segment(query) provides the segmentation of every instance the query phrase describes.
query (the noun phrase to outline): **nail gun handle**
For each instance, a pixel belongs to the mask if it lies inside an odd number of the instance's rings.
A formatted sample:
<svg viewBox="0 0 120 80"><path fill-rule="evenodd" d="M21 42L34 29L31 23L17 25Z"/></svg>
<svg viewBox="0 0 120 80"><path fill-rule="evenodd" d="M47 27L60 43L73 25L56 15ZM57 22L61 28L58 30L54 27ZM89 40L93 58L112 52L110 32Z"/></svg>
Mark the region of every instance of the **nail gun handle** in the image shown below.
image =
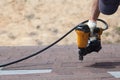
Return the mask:
<svg viewBox="0 0 120 80"><path fill-rule="evenodd" d="M97 21L102 22L105 26L101 29L103 29L103 31L108 29L108 25L106 21L105 23L105 21L101 19L97 19ZM87 23L88 21L87 19L85 22L84 20L81 24L80 22L80 25L83 24Z"/></svg>

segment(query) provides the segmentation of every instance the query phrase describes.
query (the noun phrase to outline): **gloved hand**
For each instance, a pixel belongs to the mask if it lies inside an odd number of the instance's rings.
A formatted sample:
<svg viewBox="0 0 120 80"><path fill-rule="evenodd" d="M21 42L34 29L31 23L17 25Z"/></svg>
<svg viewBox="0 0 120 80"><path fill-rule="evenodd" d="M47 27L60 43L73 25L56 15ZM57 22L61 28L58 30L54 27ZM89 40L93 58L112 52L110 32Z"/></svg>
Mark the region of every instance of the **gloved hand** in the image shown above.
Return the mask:
<svg viewBox="0 0 120 80"><path fill-rule="evenodd" d="M96 35L94 34L94 30L96 27L97 23L91 20L89 20L87 24L89 26L90 30L90 39L91 41L96 40Z"/></svg>

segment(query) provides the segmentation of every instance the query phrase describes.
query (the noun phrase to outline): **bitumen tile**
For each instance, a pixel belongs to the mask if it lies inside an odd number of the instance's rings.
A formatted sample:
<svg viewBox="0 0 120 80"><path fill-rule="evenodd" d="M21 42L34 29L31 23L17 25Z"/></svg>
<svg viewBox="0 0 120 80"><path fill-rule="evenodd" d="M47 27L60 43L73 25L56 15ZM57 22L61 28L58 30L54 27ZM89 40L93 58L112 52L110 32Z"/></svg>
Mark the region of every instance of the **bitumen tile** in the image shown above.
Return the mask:
<svg viewBox="0 0 120 80"><path fill-rule="evenodd" d="M43 52L31 58L21 62L11 65L4 67L3 70L37 70L48 69L52 69L52 72L50 73L41 73L31 74L13 75L2 75L0 76L0 80L120 80L120 78L116 78L107 72L112 71L120 71L120 44L103 44L102 46L102 50L99 52L98 53L94 52L85 56L83 61L80 61L78 57L78 49L76 45L68 45L54 46ZM0 46L0 64L8 63L12 61L17 60L21 58L25 57L34 53L37 52L47 46ZM1 69L0 71L2 71Z"/></svg>

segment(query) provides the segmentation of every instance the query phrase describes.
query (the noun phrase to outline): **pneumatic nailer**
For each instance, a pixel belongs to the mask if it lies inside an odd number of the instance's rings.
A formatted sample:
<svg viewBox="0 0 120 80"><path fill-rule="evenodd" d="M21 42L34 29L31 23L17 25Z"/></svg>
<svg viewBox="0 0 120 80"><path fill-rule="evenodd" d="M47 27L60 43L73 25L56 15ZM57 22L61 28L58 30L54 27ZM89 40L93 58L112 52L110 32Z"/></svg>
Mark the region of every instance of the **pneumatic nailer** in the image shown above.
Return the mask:
<svg viewBox="0 0 120 80"><path fill-rule="evenodd" d="M88 20L76 26L75 33L76 31L77 37L77 43L79 51L78 54L79 52L79 60L83 60L84 56L93 52L99 52L101 49L102 48L101 43L101 36L104 30L108 29L108 26L106 22L100 19L97 20L101 22L105 25L104 28L99 27L95 27L93 31L93 34L95 38L94 40L90 39L92 38L91 35L90 29L88 25L84 23L88 22Z"/></svg>

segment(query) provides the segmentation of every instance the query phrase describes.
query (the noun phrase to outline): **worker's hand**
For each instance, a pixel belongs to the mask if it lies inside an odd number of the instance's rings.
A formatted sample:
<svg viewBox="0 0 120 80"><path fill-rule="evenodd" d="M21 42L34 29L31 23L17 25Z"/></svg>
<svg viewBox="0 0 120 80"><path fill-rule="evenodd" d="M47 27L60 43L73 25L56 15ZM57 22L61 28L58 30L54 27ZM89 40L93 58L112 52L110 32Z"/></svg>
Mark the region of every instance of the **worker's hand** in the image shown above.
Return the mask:
<svg viewBox="0 0 120 80"><path fill-rule="evenodd" d="M95 29L97 24L95 23L97 22L89 20L87 24L89 26L90 30L90 35L92 40L95 40L96 38L96 37L94 33L94 29Z"/></svg>

